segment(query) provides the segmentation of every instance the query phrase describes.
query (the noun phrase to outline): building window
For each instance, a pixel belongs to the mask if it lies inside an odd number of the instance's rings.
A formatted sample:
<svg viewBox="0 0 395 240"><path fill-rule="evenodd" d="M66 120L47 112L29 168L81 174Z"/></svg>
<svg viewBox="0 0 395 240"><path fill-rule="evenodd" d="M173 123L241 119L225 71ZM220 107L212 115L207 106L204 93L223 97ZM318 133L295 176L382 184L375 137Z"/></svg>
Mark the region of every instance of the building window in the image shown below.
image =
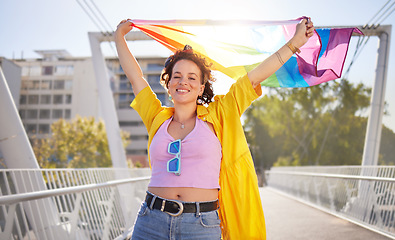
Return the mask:
<svg viewBox="0 0 395 240"><path fill-rule="evenodd" d="M72 75L73 73L73 66L70 66L65 65L61 66L55 66L55 71L54 75L61 76L68 75Z"/></svg>
<svg viewBox="0 0 395 240"><path fill-rule="evenodd" d="M119 90L130 90L131 88L130 83L127 77L125 76L127 75L120 75Z"/></svg>
<svg viewBox="0 0 395 240"><path fill-rule="evenodd" d="M28 104L38 104L39 95L29 95L28 98Z"/></svg>
<svg viewBox="0 0 395 240"><path fill-rule="evenodd" d="M21 75L24 76L29 76L29 73L30 67L26 66L24 67L22 67L22 71Z"/></svg>
<svg viewBox="0 0 395 240"><path fill-rule="evenodd" d="M162 85L160 83L160 75L156 74L154 75L148 75L147 78L149 85L153 88L162 87Z"/></svg>
<svg viewBox="0 0 395 240"><path fill-rule="evenodd" d="M50 132L50 128L49 124L39 124L38 127L38 132L41 134L48 134Z"/></svg>
<svg viewBox="0 0 395 240"><path fill-rule="evenodd" d="M66 75L67 73L67 67L65 66L55 66L54 76L55 75L59 76Z"/></svg>
<svg viewBox="0 0 395 240"><path fill-rule="evenodd" d="M65 81L63 80L55 80L54 83L54 89L60 90L65 89Z"/></svg>
<svg viewBox="0 0 395 240"><path fill-rule="evenodd" d="M39 113L40 113L39 116L40 114L39 118L42 119L49 119L50 117L50 110L48 109L41 109Z"/></svg>
<svg viewBox="0 0 395 240"><path fill-rule="evenodd" d="M29 89L34 90L39 90L40 88L40 81L38 80L33 80L31 84L29 84Z"/></svg>
<svg viewBox="0 0 395 240"><path fill-rule="evenodd" d="M41 83L41 89L44 90L48 90L52 89L52 80L43 80Z"/></svg>
<svg viewBox="0 0 395 240"><path fill-rule="evenodd" d="M113 77L110 77L110 87L113 92L115 89L115 82Z"/></svg>
<svg viewBox="0 0 395 240"><path fill-rule="evenodd" d="M67 74L70 75L74 75L74 66L70 65L72 66L68 66Z"/></svg>
<svg viewBox="0 0 395 240"><path fill-rule="evenodd" d="M53 66L45 66L43 67L42 68L42 75L53 75Z"/></svg>
<svg viewBox="0 0 395 240"><path fill-rule="evenodd" d="M64 119L65 118L66 119L70 119L71 117L71 110L69 109L65 109Z"/></svg>
<svg viewBox="0 0 395 240"><path fill-rule="evenodd" d="M26 127L26 132L29 134L35 134L37 130L37 125L35 124L27 124Z"/></svg>
<svg viewBox="0 0 395 240"><path fill-rule="evenodd" d="M51 102L51 95L41 95L40 98L40 104L50 104Z"/></svg>
<svg viewBox="0 0 395 240"><path fill-rule="evenodd" d="M53 104L63 104L63 95L54 95L53 98Z"/></svg>
<svg viewBox="0 0 395 240"><path fill-rule="evenodd" d="M119 96L119 100L120 102L127 101L127 94L120 94Z"/></svg>
<svg viewBox="0 0 395 240"><path fill-rule="evenodd" d="M148 140L148 135L130 135L130 140L138 141L139 140Z"/></svg>
<svg viewBox="0 0 395 240"><path fill-rule="evenodd" d="M151 63L147 64L147 70L154 71L162 71L164 67L163 65L155 63Z"/></svg>
<svg viewBox="0 0 395 240"><path fill-rule="evenodd" d="M128 82L129 81L126 75L120 75L120 81L123 81Z"/></svg>
<svg viewBox="0 0 395 240"><path fill-rule="evenodd" d="M30 67L29 76L40 76L41 74L41 67L39 66L32 66Z"/></svg>
<svg viewBox="0 0 395 240"><path fill-rule="evenodd" d="M52 110L52 119L56 119L63 118L63 109L56 109Z"/></svg>
<svg viewBox="0 0 395 240"><path fill-rule="evenodd" d="M130 88L130 83L128 82L120 82L119 85L119 90L129 90Z"/></svg>
<svg viewBox="0 0 395 240"><path fill-rule="evenodd" d="M27 102L27 96L25 95L20 95L20 101L19 102L22 106L22 104L26 104Z"/></svg>
<svg viewBox="0 0 395 240"><path fill-rule="evenodd" d="M72 102L72 95L70 94L66 94L65 97L65 103L67 104L71 104Z"/></svg>
<svg viewBox="0 0 395 240"><path fill-rule="evenodd" d="M117 106L121 109L129 108L130 104L134 99L134 94L119 94L118 101L118 105L120 106Z"/></svg>
<svg viewBox="0 0 395 240"><path fill-rule="evenodd" d="M29 119L37 119L38 115L38 113L37 109L28 109L30 110L26 110L26 118Z"/></svg>
<svg viewBox="0 0 395 240"><path fill-rule="evenodd" d="M33 87L32 88L33 82L31 81L24 81L26 80L22 81L21 85L21 89L24 90L32 89Z"/></svg>
<svg viewBox="0 0 395 240"><path fill-rule="evenodd" d="M139 121L120 121L119 123L120 127L131 127L144 126L144 123Z"/></svg>
<svg viewBox="0 0 395 240"><path fill-rule="evenodd" d="M65 86L64 86L66 90L72 90L73 82L72 80L65 80Z"/></svg>
<svg viewBox="0 0 395 240"><path fill-rule="evenodd" d="M122 109L128 108L128 104L129 105L127 101L127 94L120 94L119 97L118 101L119 105L119 108Z"/></svg>
<svg viewBox="0 0 395 240"><path fill-rule="evenodd" d="M25 119L26 115L26 110L21 109L20 111L19 109L19 114L21 119Z"/></svg>
<svg viewBox="0 0 395 240"><path fill-rule="evenodd" d="M128 150L125 152L129 155L147 155L147 150Z"/></svg>
<svg viewBox="0 0 395 240"><path fill-rule="evenodd" d="M166 99L166 97L165 93L158 93L157 96L157 98L161 101L162 105L165 105L166 101L165 103Z"/></svg>

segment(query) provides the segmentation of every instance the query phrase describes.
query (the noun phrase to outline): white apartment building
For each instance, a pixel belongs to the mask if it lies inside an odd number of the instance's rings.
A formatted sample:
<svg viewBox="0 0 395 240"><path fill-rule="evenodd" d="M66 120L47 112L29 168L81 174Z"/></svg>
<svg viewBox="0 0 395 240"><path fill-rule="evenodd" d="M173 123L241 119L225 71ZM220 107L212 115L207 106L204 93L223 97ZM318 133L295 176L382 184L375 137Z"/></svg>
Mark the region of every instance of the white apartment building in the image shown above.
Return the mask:
<svg viewBox="0 0 395 240"><path fill-rule="evenodd" d="M43 58L33 59L12 60L21 68L21 78L19 102L19 112L29 138L33 136L40 138L48 136L51 124L61 118L71 119L78 115L83 116L100 118L100 109L97 91L97 86L94 74L92 61L90 57L82 58L71 57L66 50L45 50L36 52ZM122 69L117 58L108 58L106 61L110 78L110 86L114 94L114 100L118 114L118 118L121 129L130 133L131 142L126 149L127 158L135 163L139 162L144 166L148 166L147 149L148 135L145 127L141 119L135 111L129 106L134 97L131 86ZM164 105L172 104L168 101L167 93L158 81L166 58L152 57L137 58L147 80ZM8 83L13 79L7 79Z"/></svg>
<svg viewBox="0 0 395 240"><path fill-rule="evenodd" d="M92 63L89 58L72 58L65 50L53 50L49 51L35 51L43 56L39 59L14 60L22 69L21 78L21 84L19 104L19 113L27 133L31 137L34 135L39 138L47 136L50 132L50 125L55 121L61 118L70 119L77 115L98 117L99 110L98 107L96 84L93 74Z"/></svg>

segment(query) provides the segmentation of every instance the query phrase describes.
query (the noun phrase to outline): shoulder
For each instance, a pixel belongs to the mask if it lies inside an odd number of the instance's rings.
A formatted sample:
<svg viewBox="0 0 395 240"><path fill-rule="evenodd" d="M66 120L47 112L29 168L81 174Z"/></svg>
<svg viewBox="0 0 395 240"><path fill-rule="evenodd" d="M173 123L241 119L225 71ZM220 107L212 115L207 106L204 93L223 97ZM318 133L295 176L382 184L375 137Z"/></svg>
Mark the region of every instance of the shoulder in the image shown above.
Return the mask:
<svg viewBox="0 0 395 240"><path fill-rule="evenodd" d="M230 92L232 89L233 88L238 88L242 90L247 94L249 94L253 97L257 97L256 98L262 95L262 89L260 85L259 85L254 88L248 76L248 74L245 75L237 80L232 86Z"/></svg>
<svg viewBox="0 0 395 240"><path fill-rule="evenodd" d="M255 100L262 95L262 90L260 85L255 88L254 89L247 75L245 75L237 80L230 88L227 94L223 95L215 95L214 102L210 104L217 103L216 107L221 107L234 109L238 111L240 116L248 106Z"/></svg>
<svg viewBox="0 0 395 240"><path fill-rule="evenodd" d="M140 91L133 101L130 106L137 111L144 123L149 133L151 128L154 123L161 121L168 116L171 115L174 110L170 108L162 106L162 104L159 99L157 99L156 95L148 85L147 87Z"/></svg>

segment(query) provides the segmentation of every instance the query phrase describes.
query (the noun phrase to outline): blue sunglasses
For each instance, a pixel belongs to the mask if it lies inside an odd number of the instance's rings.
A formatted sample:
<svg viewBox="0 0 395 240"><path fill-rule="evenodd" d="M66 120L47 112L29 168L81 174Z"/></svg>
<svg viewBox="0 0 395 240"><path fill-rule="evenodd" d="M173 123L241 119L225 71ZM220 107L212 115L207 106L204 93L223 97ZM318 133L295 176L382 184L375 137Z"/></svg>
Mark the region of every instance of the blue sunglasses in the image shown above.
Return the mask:
<svg viewBox="0 0 395 240"><path fill-rule="evenodd" d="M172 173L173 173L178 176L179 174L180 176L181 166L181 153L180 155L181 149L181 139L179 139L169 143L168 148L168 153L171 154L175 155L175 157L168 161L167 164L167 172Z"/></svg>

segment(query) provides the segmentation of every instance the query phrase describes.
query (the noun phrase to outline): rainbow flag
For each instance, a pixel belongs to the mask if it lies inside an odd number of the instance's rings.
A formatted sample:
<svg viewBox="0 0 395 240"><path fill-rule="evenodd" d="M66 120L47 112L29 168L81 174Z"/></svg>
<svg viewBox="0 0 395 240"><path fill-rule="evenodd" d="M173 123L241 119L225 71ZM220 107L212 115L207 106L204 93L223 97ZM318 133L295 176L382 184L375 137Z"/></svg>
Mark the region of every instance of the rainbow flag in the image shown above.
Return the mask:
<svg viewBox="0 0 395 240"><path fill-rule="evenodd" d="M236 80L254 68L266 58L274 53L291 39L294 34L297 24L302 18L294 20L282 21L252 21L246 20L234 21L212 20L132 20L135 27L174 52L179 49L183 49L186 44L191 45L195 51L213 63L213 70L219 71ZM277 71L270 77L262 82L262 86L277 87L308 87L339 78L342 72L350 40L353 33L363 34L358 28L327 28L325 29L317 29L315 33L304 46L300 48L301 54L295 54Z"/></svg>

